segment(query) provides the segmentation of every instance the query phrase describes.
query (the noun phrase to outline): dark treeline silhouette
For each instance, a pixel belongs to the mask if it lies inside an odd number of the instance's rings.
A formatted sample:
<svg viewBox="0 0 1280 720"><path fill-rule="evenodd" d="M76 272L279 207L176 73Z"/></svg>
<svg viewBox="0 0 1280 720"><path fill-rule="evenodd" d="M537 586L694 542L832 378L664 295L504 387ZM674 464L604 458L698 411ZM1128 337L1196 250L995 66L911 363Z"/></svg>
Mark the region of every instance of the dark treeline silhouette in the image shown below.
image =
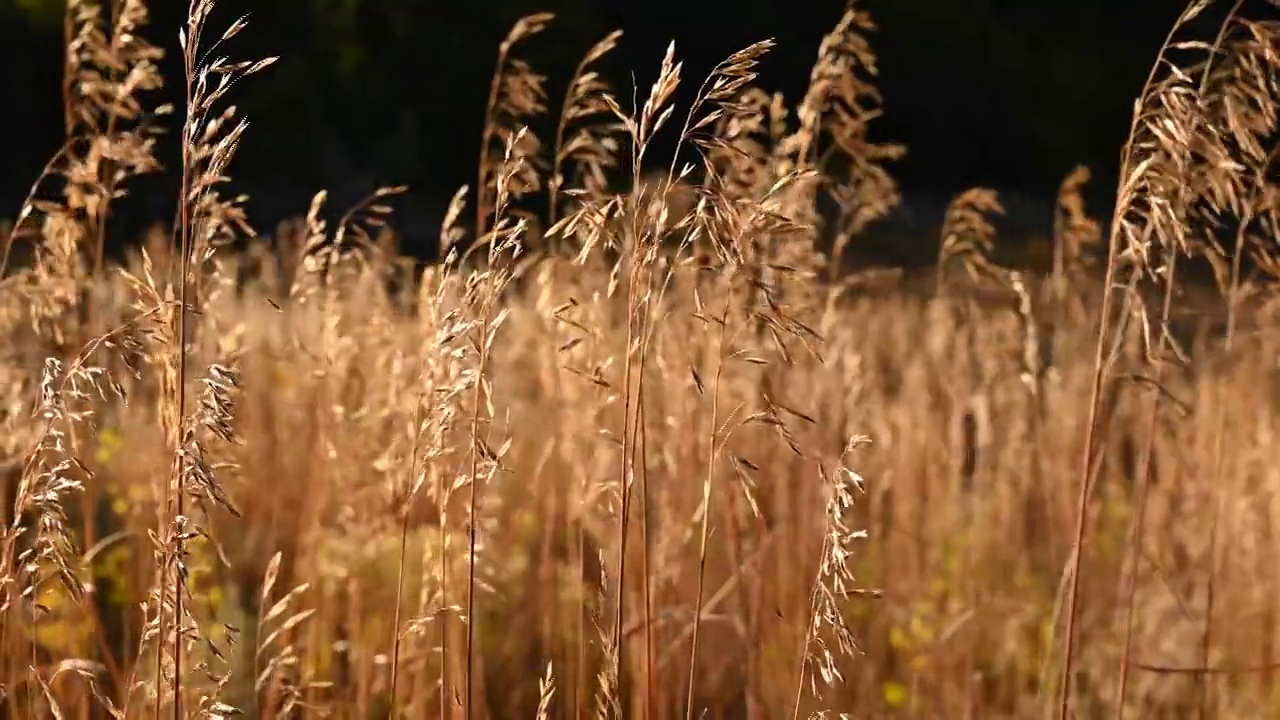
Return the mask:
<svg viewBox="0 0 1280 720"><path fill-rule="evenodd" d="M444 3L404 0L220 0L213 27L223 27L240 14L252 12L250 29L234 39L236 58L281 55L281 62L233 95L253 125L232 169L237 189L251 194L251 220L263 231L304 211L312 194L328 188L334 209L350 204L380 184L409 184L399 211L413 252L428 236L413 229L433 227L454 189L474 182L483 113L498 44L516 19L535 10L558 14L550 29L524 46L520 54L546 75L553 113L575 64L593 43L614 28L625 32L620 49L605 66L625 107L630 105L633 78L643 99L671 39L685 65L685 99L717 61L752 42L772 36L779 43L761 69L761 85L795 100L802 95L821 37L839 20L845 0L757 0L745 3L619 0L501 0ZM906 191L939 198L979 184L1051 199L1060 180L1079 162L1093 167L1095 201L1105 205L1113 187L1118 151L1127 130L1131 105L1166 30L1183 6L1181 0L1082 0L1069 4L1004 0L861 0L880 26L875 38L886 110L876 129L878 138L907 144L908 156L892 166ZM41 167L62 141L59 77L63 63L60 0L0 0L0 95L5 101L4 167L0 175L0 218L11 217ZM114 241L131 240L145 223L171 219L175 184L171 175L145 179L119 209ZM167 50L165 99L176 101L182 88L176 41L187 2L153 1L150 37ZM162 152L172 174L177 154L172 133Z"/></svg>

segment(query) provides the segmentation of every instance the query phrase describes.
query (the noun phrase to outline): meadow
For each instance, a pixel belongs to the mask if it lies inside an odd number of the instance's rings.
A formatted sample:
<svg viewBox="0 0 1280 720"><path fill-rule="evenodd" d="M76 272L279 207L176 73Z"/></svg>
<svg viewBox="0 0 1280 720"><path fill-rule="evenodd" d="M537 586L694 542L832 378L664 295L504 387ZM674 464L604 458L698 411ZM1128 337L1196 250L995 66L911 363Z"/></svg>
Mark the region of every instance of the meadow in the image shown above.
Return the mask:
<svg viewBox="0 0 1280 720"><path fill-rule="evenodd" d="M619 40L611 34L586 55L561 102L520 55L521 43L555 21L549 14L521 19L499 50L476 179L459 189L440 233L440 261L425 267L398 253L391 186L353 207L329 209L321 192L301 219L259 235L234 194L234 157L247 127L232 96L273 60L224 58L247 23L206 28L214 0L193 0L183 45L187 108L148 108L147 93L161 86L143 0L71 1L65 103L68 137L5 235L0 269L0 521L0 715L6 717L671 718L1249 718L1280 717L1276 541L1280 408L1275 173L1280 26L1229 11L1216 38L1180 35L1209 2L1188 7L1138 96L1111 221L1094 220L1081 200L1087 169L1063 179L1043 268L1002 266L999 195L978 187L957 196L940 222L936 267L923 277L845 270L841 258L901 199L889 165L904 149L868 139L879 107L871 17L853 7L819 47L807 95L788 100L755 86L767 40L727 57L708 78L686 77L674 46L633 113L592 68ZM182 207L116 264L104 252L111 210L138 177L157 171L156 135L172 116L182 141ZM701 159L688 165L649 156L664 131ZM689 108L670 103L679 83L702 88ZM1191 266L1208 268L1208 288L1183 280ZM555 119L541 139L529 129L535 118Z"/></svg>

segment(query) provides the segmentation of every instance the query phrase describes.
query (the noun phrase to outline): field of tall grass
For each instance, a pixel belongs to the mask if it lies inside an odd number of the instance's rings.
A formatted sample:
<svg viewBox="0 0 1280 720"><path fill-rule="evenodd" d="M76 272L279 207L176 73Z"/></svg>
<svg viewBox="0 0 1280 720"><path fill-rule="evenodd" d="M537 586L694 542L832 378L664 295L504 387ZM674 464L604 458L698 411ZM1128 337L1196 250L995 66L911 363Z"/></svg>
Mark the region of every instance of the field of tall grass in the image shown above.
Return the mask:
<svg viewBox="0 0 1280 720"><path fill-rule="evenodd" d="M1083 208L1084 168L1064 179L1052 228L1052 268L1041 273L995 262L1000 197L981 187L957 196L942 221L936 273L908 280L883 272L843 273L841 259L900 199L887 164L904 150L867 139L879 107L869 16L852 7L819 48L807 94L794 102L758 89L754 70L772 45L762 41L724 60L707 79L686 77L673 46L634 111L592 69L619 39L611 34L588 52L557 107L520 47L554 20L547 14L521 19L500 48L476 179L457 193L441 231L440 262L424 268L397 253L391 187L331 216L321 192L304 218L259 236L227 184L245 124L227 97L273 61L224 58L247 23L206 28L214 0L193 0L183 36L182 201L172 226L153 231L118 265L105 258L109 213L136 177L159 170L155 136L170 113L145 101L160 84L144 0L71 0L65 90L67 137L3 240L0 366L0 714L4 717L683 718L1247 718L1280 717L1278 505L1280 409L1275 177L1280 24L1248 19L1236 4L1214 38L1184 38L1185 25L1210 4L1196 1L1175 27L1136 103L1113 220L1099 224ZM686 167L649 155L664 130L702 160ZM690 108L670 102L680 82L701 86ZM1196 264L1212 271L1208 291L1181 280ZM550 112L556 132L539 140L528 126Z"/></svg>

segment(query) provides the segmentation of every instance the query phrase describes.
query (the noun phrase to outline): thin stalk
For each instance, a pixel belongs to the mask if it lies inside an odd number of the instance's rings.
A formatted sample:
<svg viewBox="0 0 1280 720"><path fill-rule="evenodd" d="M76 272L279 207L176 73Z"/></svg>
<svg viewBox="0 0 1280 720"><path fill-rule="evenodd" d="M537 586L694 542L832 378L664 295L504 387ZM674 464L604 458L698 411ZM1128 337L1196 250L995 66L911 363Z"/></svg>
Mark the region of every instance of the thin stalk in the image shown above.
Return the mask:
<svg viewBox="0 0 1280 720"><path fill-rule="evenodd" d="M397 698L397 687L401 641L402 602L409 527L409 508L402 510L404 516L401 521L399 554L397 570L396 597L393 625L393 647L389 699L389 712L391 717L395 717Z"/></svg>
<svg viewBox="0 0 1280 720"><path fill-rule="evenodd" d="M466 635L465 712L468 720L473 717L473 690L475 610L475 559L479 503L478 486L479 449L478 444L479 416L483 392L483 376L488 354L485 346L487 342L482 339L481 354L474 395L471 445L468 532L468 576L467 599ZM487 332L488 306L492 300L486 297L484 315L486 320L481 330Z"/></svg>
<svg viewBox="0 0 1280 720"><path fill-rule="evenodd" d="M103 158L104 167L100 169L100 177L104 178L104 201L101 206L99 217L90 219L96 222L93 231L95 241L92 277L96 280L100 279L104 268L105 252L105 240L110 211L111 201L116 195L117 179L111 159ZM111 40L114 43L119 41L116 31L116 25L123 13L123 0L114 0L111 4L111 16L106 20L113 29ZM114 105L109 109L105 135L110 139L114 134L120 117ZM97 331L94 321L96 303L90 305L90 327L92 333ZM118 81L116 69L109 69L110 77L113 83Z"/></svg>
<svg viewBox="0 0 1280 720"><path fill-rule="evenodd" d="M485 123L482 129L482 135L479 153L477 186L476 225L475 231L477 239L483 238L486 233L485 222L491 212L486 206L486 197L488 185L486 178L491 166L489 159L489 150L495 135L495 113L499 99L510 46L506 41L500 45L496 67L492 77L485 108ZM496 228L498 220L497 208L492 212L494 216L494 227Z"/></svg>
<svg viewBox="0 0 1280 720"><path fill-rule="evenodd" d="M1169 31L1143 85L1142 96L1132 115L1127 141L1122 149L1120 167L1121 182L1118 200L1108 232L1109 238L1101 318L1096 345L1087 419L1085 447L1082 453L1073 547L1069 562L1070 580L1062 663L1059 686L1059 720L1070 720L1071 673L1076 649L1075 627L1079 594L1079 570L1085 535L1092 474L1091 469L1097 438L1097 427L1104 378L1107 340L1114 303L1116 270L1121 226L1125 211L1128 191L1127 180L1133 169L1134 138L1141 119L1141 100L1146 97L1176 33L1182 26L1182 18Z"/></svg>
<svg viewBox="0 0 1280 720"><path fill-rule="evenodd" d="M498 180L498 200L495 204L494 219L495 237L491 238L485 294L482 302L478 361L472 400L473 404L470 432L471 437L468 539L469 546L468 559L467 609L466 626L466 668L465 681L466 701L466 718L473 718L473 705L475 605L476 556L479 510L478 478L480 445L479 432L480 414L486 400L484 379L488 364L491 346L489 336L493 320L492 316L499 289L497 284L499 239L496 235L505 203L502 181ZM491 426L490 422L486 427L486 435Z"/></svg>
<svg viewBox="0 0 1280 720"><path fill-rule="evenodd" d="M654 659L654 639L652 613L653 602L651 582L650 547L650 501L651 497L648 480L647 463L647 435L644 403L640 402L637 419L638 433L636 447L640 460L639 464L641 505L641 563L643 602L643 624L645 672L644 676L645 718L652 718L656 701L654 681L655 666ZM642 399L644 395L644 378L642 367L638 393Z"/></svg>
<svg viewBox="0 0 1280 720"><path fill-rule="evenodd" d="M1222 500L1221 493L1216 484L1222 478L1224 461L1225 406L1219 401L1215 426L1214 456L1216 501L1212 511L1209 550L1209 576L1207 586L1206 608L1200 649L1202 666L1207 666L1212 643L1212 621L1214 609L1214 578L1217 560L1218 534ZM1237 229L1230 273L1227 302L1228 321L1224 336L1224 350L1229 360L1233 345L1238 306L1240 269L1247 229L1252 218L1251 212L1242 221ZM1207 86L1210 69L1231 23L1242 8L1244 0L1236 0L1227 16L1221 24L1213 46L1213 53L1202 74L1200 88L1202 94ZM1203 720L1207 715L1208 693L1208 676L1202 676L1198 678L1199 700L1199 717Z"/></svg>
<svg viewBox="0 0 1280 720"><path fill-rule="evenodd" d="M574 710L573 714L574 720L582 720L588 704L587 697L591 681L588 663L588 649L587 630L589 609L587 603L587 532L583 521L579 519L571 529L576 555L576 564L581 590L579 594L575 629L577 670L575 681ZM587 473L579 471L579 502L581 507L584 499L590 496L590 484ZM603 599L605 590L602 578L593 589ZM596 348L593 343L591 355L594 361ZM600 420L600 412L597 405L596 420ZM597 560L603 565L603 558L598 556Z"/></svg>
<svg viewBox="0 0 1280 720"><path fill-rule="evenodd" d="M445 482L445 472L437 473L437 496L440 500L440 516L438 569L440 580L441 609L448 607L448 590L449 592L447 555L448 545L447 514L447 490ZM439 717L443 720L448 717L448 699L450 694L448 641L449 613L441 613L439 627L440 661L440 682Z"/></svg>
<svg viewBox="0 0 1280 720"><path fill-rule="evenodd" d="M393 627L393 649L391 667L390 692L390 713L393 718L396 710L398 674L401 640L401 629L404 581L410 518L417 492L419 446L423 421L423 404L429 393L423 392L419 394L415 409L414 438L411 447L409 479L406 486L410 493L404 500L404 505L400 510L402 514L400 532L400 544L397 568L397 588ZM420 363L418 376L421 381L426 369L425 360Z"/></svg>
<svg viewBox="0 0 1280 720"><path fill-rule="evenodd" d="M573 530L576 542L576 565L581 583L575 628L577 671L575 675L574 709L573 714L574 720L582 720L584 709L587 703L586 695L590 677L587 672L587 650L586 629L587 619L585 569L586 565L585 552L586 539L585 530L580 521ZM584 497L586 481L583 477L584 493Z"/></svg>
<svg viewBox="0 0 1280 720"><path fill-rule="evenodd" d="M712 407L708 453L703 484L698 571L690 654L685 716L686 720L693 719L699 636L704 600L705 570L709 533L714 472L718 449L717 442L719 419L719 392L725 362L724 349L732 293L726 292L724 308L719 319L716 344L717 367L712 386Z"/></svg>
<svg viewBox="0 0 1280 720"><path fill-rule="evenodd" d="M397 581L396 585L397 595L394 613L393 628L394 635L389 698L390 702L389 712L391 717L395 717L397 698L397 687L401 638L400 628L402 615L402 603L409 525L408 511L406 509L401 524L399 557L397 571Z"/></svg>
<svg viewBox="0 0 1280 720"><path fill-rule="evenodd" d="M1067 612L1059 695L1059 720L1069 720L1071 673L1075 648L1075 625L1077 614L1079 587L1079 569L1084 540L1092 476L1091 467L1094 454L1106 359L1106 341L1114 300L1114 284L1117 248L1115 240L1117 227L1113 227L1113 240L1109 248L1099 337L1095 348L1094 369L1091 385L1085 445L1082 455L1072 555L1069 561L1070 580L1067 603Z"/></svg>
<svg viewBox="0 0 1280 720"><path fill-rule="evenodd" d="M622 682L623 624L625 609L626 550L629 524L630 488L628 461L631 455L633 381L636 359L633 344L642 353L644 345L636 343L636 313L640 311L638 294L639 264L643 257L641 253L641 235L642 225L638 208L631 207L631 235L625 251L625 259L629 262L626 321L627 325L624 352L624 387L623 398L624 420L619 471L620 508L618 528L618 595L613 630L614 674L620 687ZM632 188L639 188L641 161L645 150L646 138L633 136L632 153ZM641 353L640 365L645 359ZM642 404L643 396L636 401Z"/></svg>
<svg viewBox="0 0 1280 720"><path fill-rule="evenodd" d="M1136 469L1138 488L1128 550L1128 571L1122 591L1122 601L1124 605L1124 617L1123 651L1116 693L1115 720L1123 720L1133 646L1134 611L1137 579L1141 563L1141 546L1144 535L1147 504L1150 486L1150 476L1158 418L1162 404L1166 363L1161 361L1169 342L1168 331L1173 301L1178 253L1174 252L1170 256L1161 313L1161 327L1157 349L1157 358L1151 404L1144 425L1145 439Z"/></svg>
<svg viewBox="0 0 1280 720"><path fill-rule="evenodd" d="M15 222L6 236L0 239L4 244L4 249L0 256L0 280L4 279L11 259L13 246L19 238L19 233L25 221L29 219L33 208L34 199L42 181L52 175L54 167L74 149L75 144L73 139L67 139L55 154L51 156L44 166L29 190L23 205Z"/></svg>
<svg viewBox="0 0 1280 720"><path fill-rule="evenodd" d="M807 615L807 622L802 644L797 662L796 687L793 699L793 709L791 715L791 720L798 720L799 716L805 683L805 667L808 656L808 649L811 645L814 633L814 621L813 612L822 580L822 570L820 566L816 571L808 596L810 610ZM826 557L833 542L830 533L826 533L823 540L820 557Z"/></svg>
<svg viewBox="0 0 1280 720"><path fill-rule="evenodd" d="M1220 484L1223 480L1225 463L1225 439L1226 405L1219 399L1216 410L1214 448L1214 482L1211 486L1216 495L1212 510L1208 556L1210 565L1207 586L1206 607L1200 647L1200 666L1208 667L1213 638L1213 618L1215 598L1215 578L1218 560L1219 528L1223 499ZM1224 352L1229 363L1233 351L1240 296L1240 280L1242 256L1246 239L1246 232L1252 218L1245 217L1237 230L1227 293L1227 326L1224 331ZM1202 675L1199 679L1199 717L1204 720L1208 712L1208 676Z"/></svg>
<svg viewBox="0 0 1280 720"><path fill-rule="evenodd" d="M565 156L563 152L565 134L569 124L568 112L571 108L577 85L585 73L589 63L599 58L592 53L583 57L578 63L566 89L557 124L553 146L553 160L550 176L556 184L548 188L548 220L547 227L553 227L558 219L558 209L557 200L562 194L561 189L563 180L561 173ZM559 237L551 239L557 248L559 246ZM620 31L614 34L620 35Z"/></svg>
<svg viewBox="0 0 1280 720"><path fill-rule="evenodd" d="M1162 401L1165 364L1161 361L1156 368L1155 391L1147 421L1146 439L1138 468L1139 491L1130 541L1130 573L1124 590L1125 616L1124 645L1117 691L1116 720L1123 720L1132 649L1133 621L1137 576L1141 558L1140 548L1144 531L1146 505L1150 484L1150 469L1159 410ZM1165 292L1161 316L1160 340L1157 352L1162 355L1168 344L1178 251L1170 254L1168 273L1165 278ZM1220 25L1212 47L1212 53L1202 72L1199 87L1201 95L1205 92L1214 58L1224 39L1230 24L1243 5L1243 0L1236 0L1226 17ZM1236 251L1233 258L1228 316L1227 344L1229 352L1234 321L1234 296L1238 281L1240 256L1243 247L1244 231L1248 224L1242 223L1237 234ZM1211 534L1211 556L1216 543L1217 518L1215 513ZM1212 573L1211 569L1208 616L1212 614ZM1221 416L1218 429L1219 452L1216 457L1220 462ZM1207 664L1207 638L1205 652L1202 664Z"/></svg>
<svg viewBox="0 0 1280 720"><path fill-rule="evenodd" d="M644 359L648 354L658 324L654 319L654 305L661 302L671 278L670 271L663 280L655 297L650 295L642 310L640 353L641 361L637 370L637 395L639 399L636 412L636 422L632 429L634 436L632 454L639 454L640 491L642 500L641 549L643 608L643 625L645 677L645 718L651 718L657 701L653 681L655 673L654 650L655 641L652 611L653 604L650 565L650 501L651 495L647 470L647 427L644 404L646 369ZM652 292L656 279L656 263L648 263L646 270L646 293ZM632 468L637 467L633 457ZM655 238L654 242L661 242L661 238ZM668 197L664 193L663 203ZM619 628L623 618L619 617Z"/></svg>
<svg viewBox="0 0 1280 720"><path fill-rule="evenodd" d="M198 28L191 28L184 54L185 92L188 112L183 134L181 192L179 200L177 248L180 254L179 302L175 343L177 347L176 394L177 411L174 432L174 472L166 486L166 505L171 508L170 524L176 529L177 519L186 512L181 483L181 424L185 416L186 396L185 391L187 316L190 299L189 276L190 271L192 209L190 199L193 177L191 146L194 141L194 124L195 120L194 85L196 77L196 55L194 49L198 43ZM159 632L155 672L157 699L155 714L156 720L161 716L162 647L165 640L165 599L168 594L170 564L182 553L182 540L177 538L176 556L171 557L166 553L160 568ZM174 583L174 642L173 719L181 719L182 635L182 594L176 577Z"/></svg>
<svg viewBox="0 0 1280 720"><path fill-rule="evenodd" d="M633 379L635 359L632 349L635 335L635 313L638 302L636 298L637 273L633 272L628 290L627 329L624 368L624 421L621 458L619 473L620 497L618 564L618 597L614 621L613 644L615 675L620 685L622 681L622 664L624 635L622 631L625 608L626 549L629 532L630 487L633 470L628 464L632 452L633 402ZM631 255L633 262L640 261L639 250L633 249ZM639 398L635 402L642 403L644 398Z"/></svg>

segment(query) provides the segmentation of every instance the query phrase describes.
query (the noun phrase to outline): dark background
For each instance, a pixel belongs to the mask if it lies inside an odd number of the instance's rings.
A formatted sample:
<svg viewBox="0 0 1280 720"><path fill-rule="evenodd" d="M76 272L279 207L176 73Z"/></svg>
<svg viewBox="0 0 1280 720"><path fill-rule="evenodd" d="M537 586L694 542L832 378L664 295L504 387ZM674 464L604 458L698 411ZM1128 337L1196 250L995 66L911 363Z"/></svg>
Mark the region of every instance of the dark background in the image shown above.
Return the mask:
<svg viewBox="0 0 1280 720"><path fill-rule="evenodd" d="M412 188L399 207L411 243L425 243L448 198L461 183L474 184L483 110L499 41L519 16L546 9L559 15L548 30L517 52L548 77L553 112L576 62L593 43L615 27L624 30L622 45L606 68L625 107L632 78L647 93L668 41L675 40L690 91L723 56L769 36L779 43L761 68L761 85L796 102L803 93L821 37L839 20L845 0L674 0L221 0L208 33L215 37L239 14L251 12L250 25L229 48L235 60L281 55L280 63L241 85L232 95L252 124L232 169L236 189L251 194L251 221L265 233L283 219L303 214L313 193L326 187L336 209L349 204L381 184L406 183ZM1184 5L1180 0L861 0L880 26L872 41L879 55L886 114L876 127L877 139L906 143L909 155L891 167L909 195L944 197L979 183L1051 201L1061 178L1080 162L1094 169L1094 210L1105 213L1132 104L1162 39ZM61 2L57 0L0 0L0 158L0 218L12 216L45 161L60 145ZM173 179L155 178L139 185L121 210L115 240L131 239L144 223L173 217ZM153 0L150 37L166 49L166 94L180 90L177 37L187 0ZM161 160L176 166L177 148L169 143Z"/></svg>

